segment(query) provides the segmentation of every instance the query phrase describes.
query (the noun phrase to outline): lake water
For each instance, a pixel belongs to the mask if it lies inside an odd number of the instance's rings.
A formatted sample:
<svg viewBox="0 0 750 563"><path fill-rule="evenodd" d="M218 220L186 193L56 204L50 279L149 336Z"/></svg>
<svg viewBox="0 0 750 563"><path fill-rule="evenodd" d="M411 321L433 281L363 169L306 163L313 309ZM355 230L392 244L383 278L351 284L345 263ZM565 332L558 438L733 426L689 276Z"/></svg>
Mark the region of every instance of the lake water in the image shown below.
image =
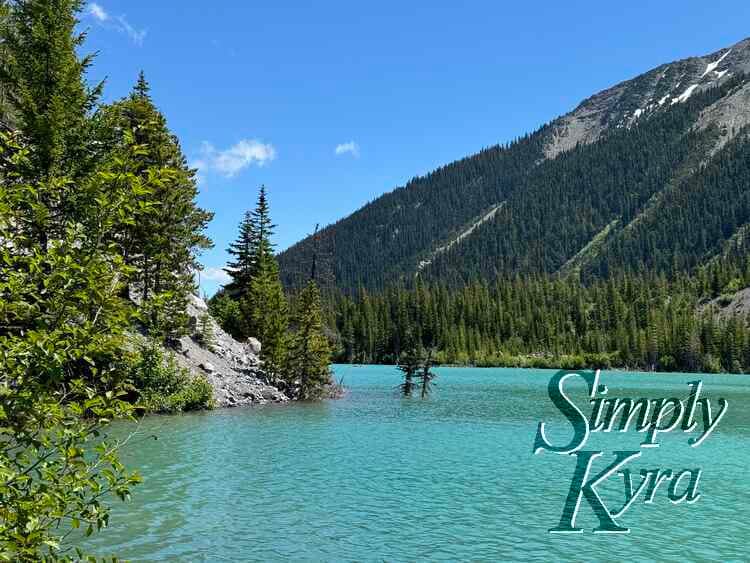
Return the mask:
<svg viewBox="0 0 750 563"><path fill-rule="evenodd" d="M683 431L660 436L661 447L647 450L627 467L664 469L703 468L697 503L671 504L662 488L651 505L637 502L617 522L631 528L630 534L592 534L598 521L584 500L577 524L584 528L583 534L554 535L547 532L558 523L573 473L575 457L547 452L531 455L538 421L547 420L553 438L570 436L570 426L551 403L546 391L553 370L441 368L434 394L427 400L399 398L394 388L401 381L395 367L335 367L350 392L344 399L322 403L222 410L190 415L146 418L124 455L127 465L138 468L146 481L135 490L131 503L116 505L109 528L91 539L87 547L100 555L114 554L134 560L229 561L415 561L420 560L551 561L574 560L744 561L750 559L750 478L750 376L604 373L601 381L609 386L609 397L688 397L688 382L701 378L715 409L719 397L727 399L730 407L716 430L700 447L691 448ZM586 448L605 451L596 468L609 464L614 450L638 449L643 433L592 434ZM608 507L623 504L623 479L611 477L601 489ZM578 384L573 399L589 413L583 384Z"/></svg>

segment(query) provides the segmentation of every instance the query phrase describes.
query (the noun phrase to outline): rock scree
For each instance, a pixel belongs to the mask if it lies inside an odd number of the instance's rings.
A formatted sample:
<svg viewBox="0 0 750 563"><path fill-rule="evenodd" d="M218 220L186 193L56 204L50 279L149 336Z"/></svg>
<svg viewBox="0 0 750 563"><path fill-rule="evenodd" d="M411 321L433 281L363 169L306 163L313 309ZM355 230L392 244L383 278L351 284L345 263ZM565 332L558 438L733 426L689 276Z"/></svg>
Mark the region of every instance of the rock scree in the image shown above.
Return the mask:
<svg viewBox="0 0 750 563"><path fill-rule="evenodd" d="M258 356L262 344L255 338L249 339L247 343L240 343L223 330L209 314L208 307L204 300L192 295L187 308L192 335L184 336L173 342L172 346L177 362L194 374L204 375L213 388L214 397L217 407L231 407L264 404L270 402L282 403L290 400L284 393L269 383ZM200 342L198 328L207 321L210 325L214 336L209 343Z"/></svg>

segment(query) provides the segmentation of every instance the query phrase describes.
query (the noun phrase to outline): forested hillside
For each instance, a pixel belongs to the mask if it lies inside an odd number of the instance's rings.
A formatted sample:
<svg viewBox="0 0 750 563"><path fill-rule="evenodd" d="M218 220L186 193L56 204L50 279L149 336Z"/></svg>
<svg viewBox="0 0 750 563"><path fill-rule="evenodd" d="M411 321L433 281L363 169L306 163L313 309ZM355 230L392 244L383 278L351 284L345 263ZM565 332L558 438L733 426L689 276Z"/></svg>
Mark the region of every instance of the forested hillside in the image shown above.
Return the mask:
<svg viewBox="0 0 750 563"><path fill-rule="evenodd" d="M669 274L691 271L723 252L730 238L735 249L744 240L743 227L750 219L742 188L747 174L747 126L750 121L750 83L745 73L750 67L750 39L716 53L668 64L589 98L571 113L506 146L493 147L439 169L381 197L319 233L333 250L332 263L338 289L351 293L361 287L379 291L396 281L410 287L417 279L457 287L476 280L492 280L515 273L582 274L585 279L603 278L616 273L645 271ZM296 266L314 242L309 237L279 255L283 279L290 286L298 283Z"/></svg>

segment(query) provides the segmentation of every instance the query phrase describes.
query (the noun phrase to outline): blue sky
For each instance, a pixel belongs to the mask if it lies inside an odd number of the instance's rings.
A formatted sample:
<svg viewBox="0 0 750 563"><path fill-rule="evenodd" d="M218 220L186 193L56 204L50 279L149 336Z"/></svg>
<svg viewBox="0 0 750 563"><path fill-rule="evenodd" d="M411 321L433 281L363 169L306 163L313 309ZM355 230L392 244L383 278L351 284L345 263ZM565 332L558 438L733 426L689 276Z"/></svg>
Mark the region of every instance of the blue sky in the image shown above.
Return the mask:
<svg viewBox="0 0 750 563"><path fill-rule="evenodd" d="M81 24L90 30L86 50L99 52L90 78L107 78L106 101L127 95L142 68L152 87L152 94L191 162L201 168L200 204L216 213L208 231L217 246L203 255L205 291L214 292L226 251L244 211L254 206L259 184L268 186L278 249L283 249L312 231L316 223L326 225L348 214L379 195L437 167L497 143L509 141L574 108L584 97L668 61L711 52L750 36L750 1L616 2L442 2L438 1L308 2L102 0L87 5Z"/></svg>

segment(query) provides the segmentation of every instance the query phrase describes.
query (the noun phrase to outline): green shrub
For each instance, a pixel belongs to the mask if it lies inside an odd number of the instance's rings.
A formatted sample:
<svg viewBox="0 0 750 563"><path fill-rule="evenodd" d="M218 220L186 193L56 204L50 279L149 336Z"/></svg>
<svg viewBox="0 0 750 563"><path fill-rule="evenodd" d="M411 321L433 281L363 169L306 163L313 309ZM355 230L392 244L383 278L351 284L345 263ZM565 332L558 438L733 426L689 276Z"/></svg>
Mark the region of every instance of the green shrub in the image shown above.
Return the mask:
<svg viewBox="0 0 750 563"><path fill-rule="evenodd" d="M198 320L197 333L194 338L201 346L213 352L216 343L216 339L211 317L207 313L203 313Z"/></svg>
<svg viewBox="0 0 750 563"><path fill-rule="evenodd" d="M139 395L137 405L149 412L164 413L213 408L212 388L204 376L194 376L186 369L178 365L173 354L166 352L156 341L148 340L139 345L130 366L130 378Z"/></svg>
<svg viewBox="0 0 750 563"><path fill-rule="evenodd" d="M703 371L706 373L718 373L722 371L721 363L719 358L711 354L707 354L703 359Z"/></svg>
<svg viewBox="0 0 750 563"><path fill-rule="evenodd" d="M670 355L664 355L659 358L658 365L659 363L659 368L663 371L673 371L676 369L677 365L676 359Z"/></svg>
<svg viewBox="0 0 750 563"><path fill-rule="evenodd" d="M564 355L560 357L560 368L567 370L574 370L581 369L585 367L586 363L583 357L579 355Z"/></svg>
<svg viewBox="0 0 750 563"><path fill-rule="evenodd" d="M219 292L208 301L209 311L213 317L225 332L237 339L247 338L246 322L244 322L239 302L223 292Z"/></svg>
<svg viewBox="0 0 750 563"><path fill-rule="evenodd" d="M719 306L723 308L728 306L732 301L734 296L734 294L722 294L717 298L717 302Z"/></svg>

